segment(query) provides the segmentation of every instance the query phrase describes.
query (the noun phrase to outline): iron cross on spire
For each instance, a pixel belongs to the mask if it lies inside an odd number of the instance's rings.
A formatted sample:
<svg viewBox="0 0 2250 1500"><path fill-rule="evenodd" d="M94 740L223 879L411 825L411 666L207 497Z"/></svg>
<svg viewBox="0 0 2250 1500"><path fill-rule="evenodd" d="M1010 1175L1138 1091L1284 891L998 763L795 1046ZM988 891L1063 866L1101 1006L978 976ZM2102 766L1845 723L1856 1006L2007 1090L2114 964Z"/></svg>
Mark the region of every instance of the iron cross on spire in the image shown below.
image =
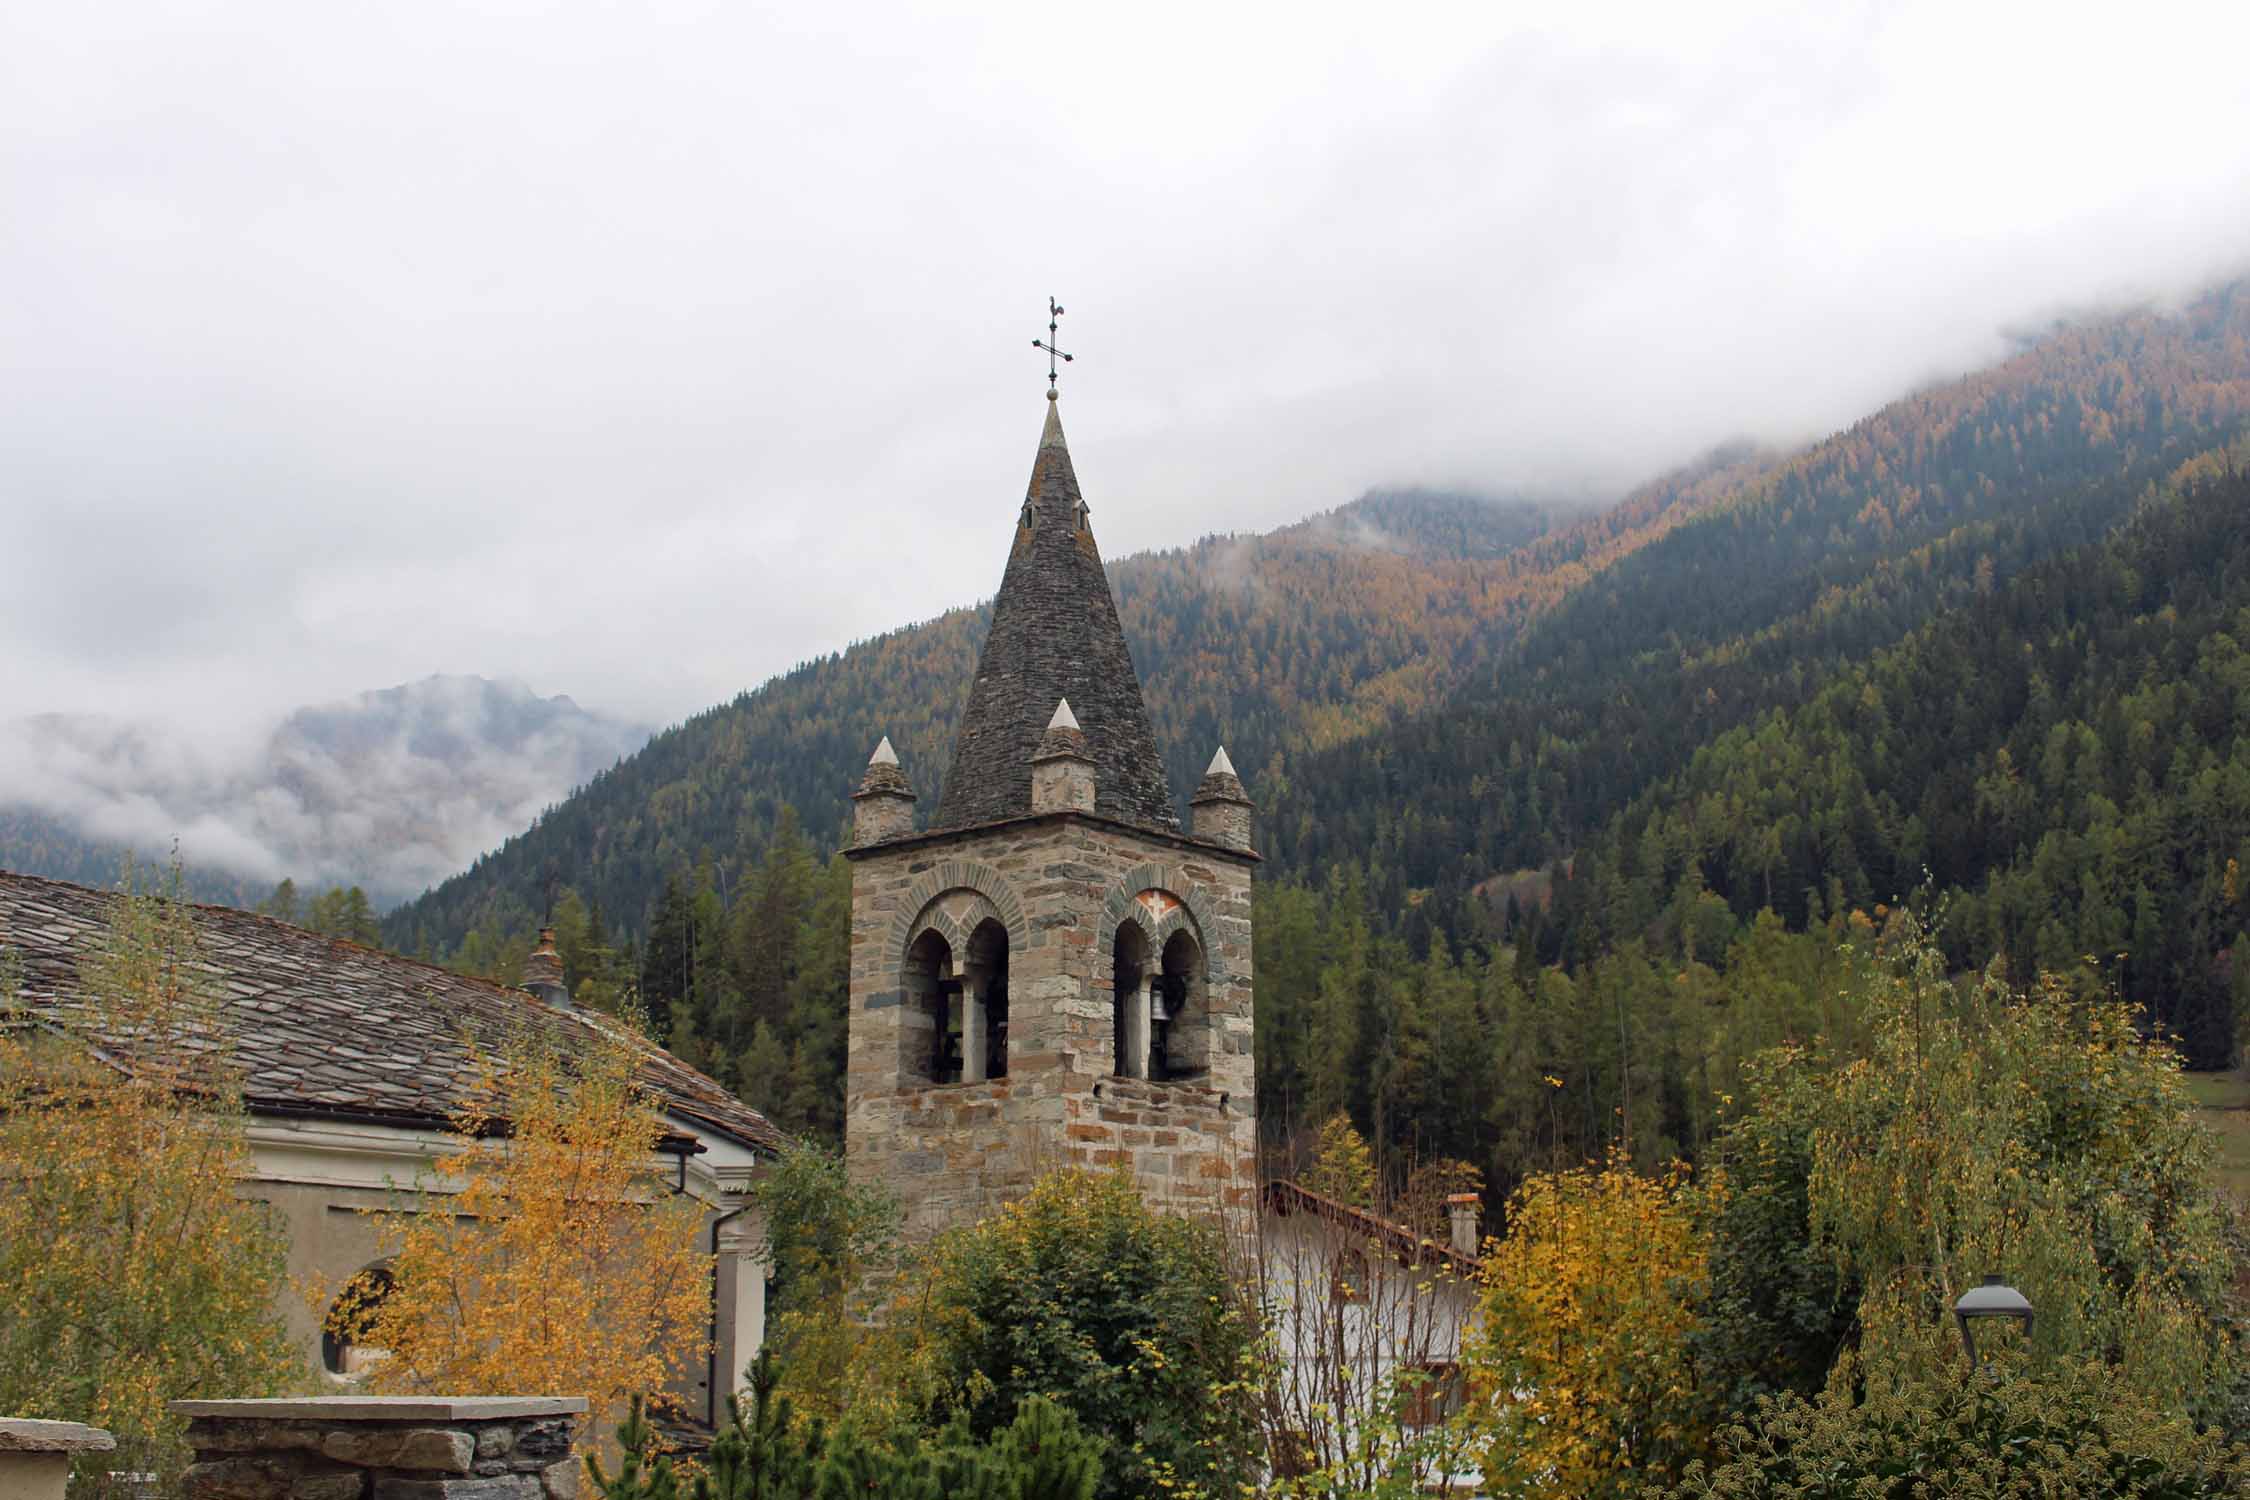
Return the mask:
<svg viewBox="0 0 2250 1500"><path fill-rule="evenodd" d="M1044 350L1050 355L1050 385L1049 400L1057 399L1057 383L1058 372L1056 361L1070 362L1074 356L1059 350L1054 342L1058 329L1058 319L1066 310L1050 296L1050 311L1049 338L1045 340L1033 339L1034 347Z"/></svg>

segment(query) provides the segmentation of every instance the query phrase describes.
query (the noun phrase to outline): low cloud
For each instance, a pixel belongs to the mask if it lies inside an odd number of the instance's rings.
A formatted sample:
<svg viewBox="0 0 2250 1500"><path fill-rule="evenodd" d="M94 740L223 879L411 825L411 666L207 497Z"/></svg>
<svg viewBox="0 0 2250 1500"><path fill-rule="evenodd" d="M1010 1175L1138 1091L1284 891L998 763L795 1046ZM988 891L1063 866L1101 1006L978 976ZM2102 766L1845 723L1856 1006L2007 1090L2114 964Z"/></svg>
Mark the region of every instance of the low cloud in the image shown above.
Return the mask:
<svg viewBox="0 0 2250 1500"><path fill-rule="evenodd" d="M459 670L550 683L649 723L689 714L819 652L992 592L1043 413L1045 294L1066 302L1064 414L1106 555L1290 523L1380 486L1613 495L1735 433L1784 444L1846 425L1914 384L1986 363L2055 310L2167 296L2250 265L2250 138L2238 117L2250 8L2155 0L2133 9L1940 0L1825 5L1295 6L976 7L562 6L339 7L247 0L224 7L13 5L0 22L0 648L7 712L58 710L225 733L362 685Z"/></svg>
<svg viewBox="0 0 2250 1500"><path fill-rule="evenodd" d="M90 843L149 853L177 845L188 866L266 884L287 877L306 885L359 884L380 903L396 902L460 870L647 738L646 729L587 713L567 698L539 698L520 684L441 676L290 715L261 734L213 740L177 725L49 716L0 725L0 780L8 803L36 808Z"/></svg>

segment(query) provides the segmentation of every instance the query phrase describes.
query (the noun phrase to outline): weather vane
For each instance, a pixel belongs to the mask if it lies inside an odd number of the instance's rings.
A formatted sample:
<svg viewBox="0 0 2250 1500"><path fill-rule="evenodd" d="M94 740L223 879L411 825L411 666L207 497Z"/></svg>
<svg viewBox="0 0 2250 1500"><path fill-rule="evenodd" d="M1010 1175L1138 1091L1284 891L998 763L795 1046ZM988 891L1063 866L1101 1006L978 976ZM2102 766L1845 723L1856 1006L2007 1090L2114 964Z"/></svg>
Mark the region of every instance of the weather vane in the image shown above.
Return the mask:
<svg viewBox="0 0 2250 1500"><path fill-rule="evenodd" d="M1049 379L1050 383L1049 400L1057 399L1056 385L1058 374L1056 361L1070 362L1074 356L1059 350L1054 342L1058 327L1058 321L1065 309L1050 296L1049 340L1033 339L1034 347L1044 350L1050 355Z"/></svg>

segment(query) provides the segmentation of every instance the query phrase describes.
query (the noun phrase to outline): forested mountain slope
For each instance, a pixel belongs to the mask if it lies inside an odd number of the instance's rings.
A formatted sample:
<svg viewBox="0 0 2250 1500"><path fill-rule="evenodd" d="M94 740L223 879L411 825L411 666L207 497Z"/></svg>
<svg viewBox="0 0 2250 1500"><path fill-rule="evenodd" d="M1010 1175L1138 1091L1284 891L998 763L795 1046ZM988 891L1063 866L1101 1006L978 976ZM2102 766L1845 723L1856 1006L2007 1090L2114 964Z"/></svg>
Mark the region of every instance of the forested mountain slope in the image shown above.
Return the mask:
<svg viewBox="0 0 2250 1500"><path fill-rule="evenodd" d="M1768 906L1793 926L1903 898L1936 898L1940 931L1957 963L1977 966L2000 954L2022 982L2039 970L2080 972L2119 989L2184 1038L2199 1066L2224 1067L2233 1038L2230 988L2250 982L2250 955L2236 943L2250 912L2250 558L2250 445L2196 460L2112 537L2036 565L1915 631L1894 648L1845 666L1799 709L1772 712L1718 737L1611 819L1559 884L1540 947L1553 956L1595 953L1639 938L1678 939L1724 910L1742 921Z"/></svg>
<svg viewBox="0 0 2250 1500"><path fill-rule="evenodd" d="M2145 312L2061 330L1996 368L1903 400L1757 476L1726 499L1602 568L1456 695L1456 706L1399 723L1379 738L1323 749L1257 789L1268 806L1261 842L1284 869L1311 870L1342 857L1366 862L1376 905L1390 911L1434 895L1433 913L1453 911L1465 891L1495 873L1563 857L1645 787L1682 766L1700 744L1764 712L1804 704L1835 667L1892 643L1938 610L1963 604L2036 561L2105 534L2154 480L2239 430L2250 413L2250 291L2236 285L2206 296L2179 313Z"/></svg>
<svg viewBox="0 0 2250 1500"><path fill-rule="evenodd" d="M1523 621L1552 606L1605 562L1646 544L1724 496L1763 460L1738 447L1648 484L1615 509L1593 517L1428 491L1382 492L1265 536L1208 538L1188 548L1134 556L1110 565L1112 583L1174 791L1185 796L1222 739L1253 778L1283 779L1293 757L1310 747L1344 743L1439 702L1460 683L1485 674ZM793 807L817 843L833 845L859 771L878 736L891 736L928 812L934 805L987 620L982 606L888 633L808 664L662 734L460 876L391 915L387 936L407 951L450 952L473 930L493 939L529 928L557 888L571 887L625 933L640 933L667 877L711 858L721 870L745 868L783 804ZM1013 500L995 507L994 579L1004 558Z"/></svg>
<svg viewBox="0 0 2250 1500"><path fill-rule="evenodd" d="M2223 1066L2237 1018L2250 1010L2250 443L2188 463L2174 482L2143 491L2124 527L1978 591L1884 650L1845 664L1794 710L1776 710L1718 736L1611 816L1554 875L1552 906L1506 900L1506 926L1476 912L1378 906L1357 863L1341 859L1313 879L1265 881L1258 892L1260 1125L1277 1142L1348 1111L1392 1162L1439 1154L1471 1160L1500 1188L1534 1166L1582 1161L1622 1143L1648 1168L1709 1143L1727 1095L1749 1092L1748 1061L1766 1047L1824 1036L1847 1050L1860 1023L1841 976L1908 921L1896 898L1933 925L1958 970L2000 961L2012 979L2060 996L2120 992L2185 1040L2194 1064Z"/></svg>

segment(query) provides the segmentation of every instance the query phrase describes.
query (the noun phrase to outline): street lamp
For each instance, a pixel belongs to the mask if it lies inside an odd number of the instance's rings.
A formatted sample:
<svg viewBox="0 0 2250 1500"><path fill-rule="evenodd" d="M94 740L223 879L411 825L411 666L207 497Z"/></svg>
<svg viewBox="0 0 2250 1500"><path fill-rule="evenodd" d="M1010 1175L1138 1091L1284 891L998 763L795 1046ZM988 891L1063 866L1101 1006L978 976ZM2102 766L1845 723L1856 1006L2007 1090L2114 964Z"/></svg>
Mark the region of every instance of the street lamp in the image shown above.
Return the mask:
<svg viewBox="0 0 2250 1500"><path fill-rule="evenodd" d="M2031 1335L2034 1314L2028 1300L1998 1275L1987 1275L1982 1284L1967 1291L1956 1301L1955 1311L1972 1373L1982 1366L1971 1325L1973 1320L1992 1318L2011 1318L2021 1321L2026 1339Z"/></svg>

